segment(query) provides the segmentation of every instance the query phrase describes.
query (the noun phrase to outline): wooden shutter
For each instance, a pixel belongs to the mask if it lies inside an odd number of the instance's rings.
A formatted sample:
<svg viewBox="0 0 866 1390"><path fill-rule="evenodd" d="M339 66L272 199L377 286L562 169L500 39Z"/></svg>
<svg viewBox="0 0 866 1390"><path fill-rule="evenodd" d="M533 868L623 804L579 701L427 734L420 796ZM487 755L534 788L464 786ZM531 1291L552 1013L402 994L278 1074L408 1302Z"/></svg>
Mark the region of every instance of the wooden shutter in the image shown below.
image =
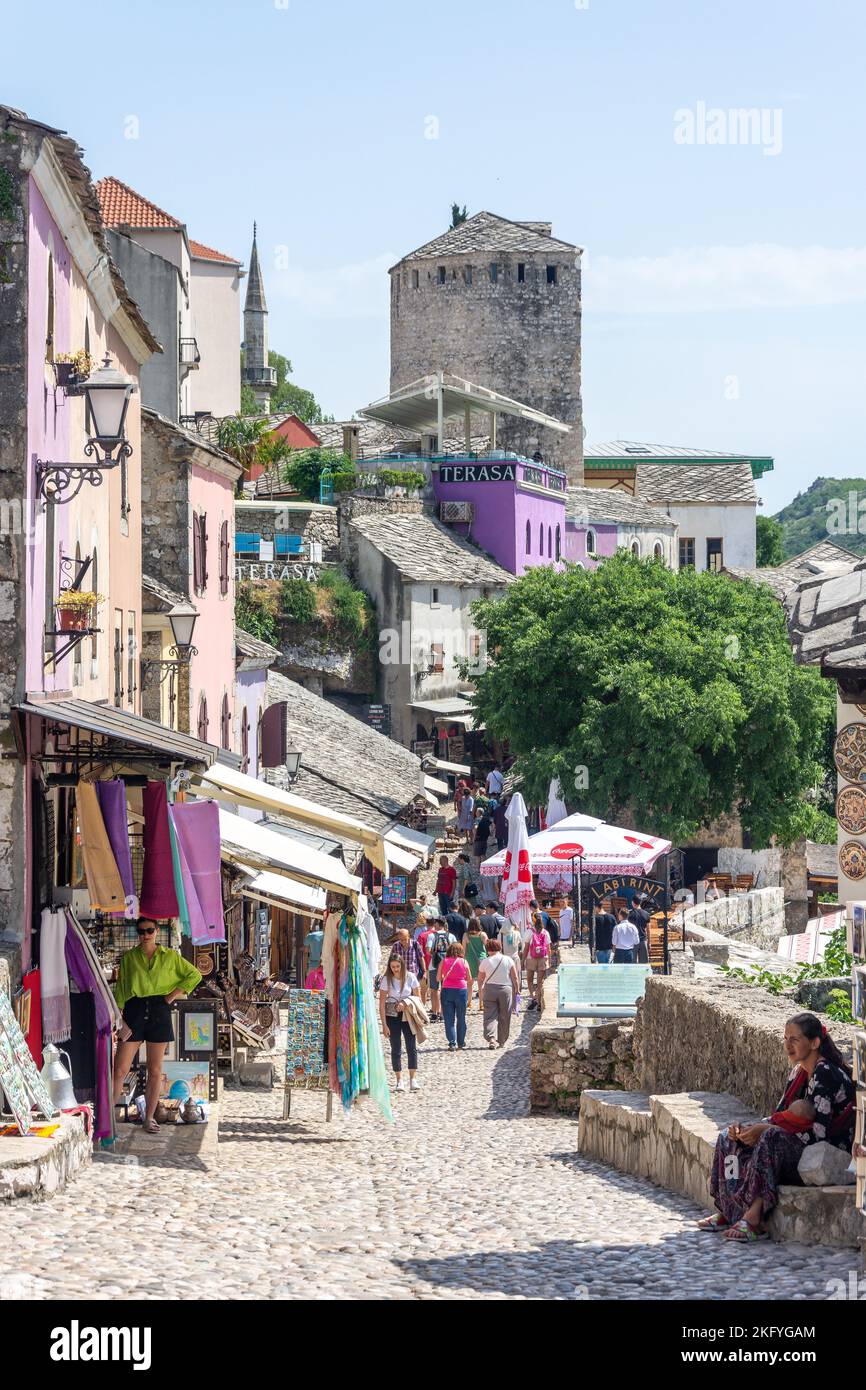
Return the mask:
<svg viewBox="0 0 866 1390"><path fill-rule="evenodd" d="M208 742L208 724L209 724L206 698L202 695L199 705L198 728L198 739L203 742Z"/></svg>
<svg viewBox="0 0 866 1390"><path fill-rule="evenodd" d="M193 516L192 539L193 563L193 582L194 590L198 592L202 589L201 559L202 554L200 541L201 527L201 518L195 512Z"/></svg>
<svg viewBox="0 0 866 1390"><path fill-rule="evenodd" d="M276 767L285 765L285 753L287 746L287 702L279 702L268 707L262 717L260 727L259 761L262 767Z"/></svg>
<svg viewBox="0 0 866 1390"><path fill-rule="evenodd" d="M224 521L221 526L220 537L220 593L223 597L228 593L229 587L229 521Z"/></svg>
<svg viewBox="0 0 866 1390"><path fill-rule="evenodd" d="M221 747L225 750L230 750L230 708L228 696L224 694L222 699L221 720Z"/></svg>
<svg viewBox="0 0 866 1390"><path fill-rule="evenodd" d="M242 712L241 727L241 751L242 761L241 770L246 773L249 767L249 733L250 727L247 708L245 705Z"/></svg>
<svg viewBox="0 0 866 1390"><path fill-rule="evenodd" d="M207 545L208 539L206 521L206 514L203 513L200 518L200 531L201 553L200 570L201 568L201 584L203 591L206 587L208 578L207 561Z"/></svg>

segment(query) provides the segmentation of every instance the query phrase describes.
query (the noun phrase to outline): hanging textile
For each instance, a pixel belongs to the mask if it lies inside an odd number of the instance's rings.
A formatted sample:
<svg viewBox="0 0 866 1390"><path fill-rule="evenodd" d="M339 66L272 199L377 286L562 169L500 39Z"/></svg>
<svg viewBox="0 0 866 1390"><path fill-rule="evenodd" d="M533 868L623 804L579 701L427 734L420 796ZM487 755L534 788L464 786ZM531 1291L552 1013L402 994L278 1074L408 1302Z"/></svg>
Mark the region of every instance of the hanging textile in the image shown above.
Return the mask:
<svg viewBox="0 0 866 1390"><path fill-rule="evenodd" d="M221 882L221 848L218 805L212 800L170 805L169 817L173 832L188 916L190 933L193 944L221 943L226 941Z"/></svg>
<svg viewBox="0 0 866 1390"><path fill-rule="evenodd" d="M125 911L125 891L106 829L95 787L91 782L79 781L77 788L77 811L86 881L92 907L112 914L123 915Z"/></svg>
<svg viewBox="0 0 866 1390"><path fill-rule="evenodd" d="M177 839L171 814L171 803L169 803L168 816L168 822L174 884L178 907L179 935L191 939L191 930L190 911L186 896L184 879Z"/></svg>
<svg viewBox="0 0 866 1390"><path fill-rule="evenodd" d="M125 783L120 778L96 782L96 791L107 835L123 886L126 906L131 916L138 916L128 826L128 819Z"/></svg>
<svg viewBox="0 0 866 1390"><path fill-rule="evenodd" d="M392 1118L381 1045L378 1030L370 969L364 935L353 912L346 911L340 916L335 943L335 981L336 991L331 1048L331 1086L340 1096L344 1109L348 1111L359 1093L369 1090L387 1118Z"/></svg>
<svg viewBox="0 0 866 1390"><path fill-rule="evenodd" d="M144 819L143 839L144 859L139 909L140 915L152 918L178 917L179 910L174 878L166 786L164 782L149 782L142 795Z"/></svg>
<svg viewBox="0 0 866 1390"><path fill-rule="evenodd" d="M45 908L42 913L40 927L40 974L43 1029L43 1044L63 1042L69 1036L71 1025L69 982L65 956L65 942L67 927L65 912Z"/></svg>
<svg viewBox="0 0 866 1390"><path fill-rule="evenodd" d="M37 967L24 975L22 981L22 989L30 991L30 1004L29 1025L26 1037L28 1047L36 1065L41 1069L42 1063L42 1017L40 972Z"/></svg>
<svg viewBox="0 0 866 1390"><path fill-rule="evenodd" d="M91 957L89 944L72 916L67 919L65 955L70 977L82 993L90 993L93 999L96 1032L95 1049L95 1132L97 1138L114 1138L114 1113L112 1099L111 1068L111 1033L119 1018L119 1011L102 973Z"/></svg>

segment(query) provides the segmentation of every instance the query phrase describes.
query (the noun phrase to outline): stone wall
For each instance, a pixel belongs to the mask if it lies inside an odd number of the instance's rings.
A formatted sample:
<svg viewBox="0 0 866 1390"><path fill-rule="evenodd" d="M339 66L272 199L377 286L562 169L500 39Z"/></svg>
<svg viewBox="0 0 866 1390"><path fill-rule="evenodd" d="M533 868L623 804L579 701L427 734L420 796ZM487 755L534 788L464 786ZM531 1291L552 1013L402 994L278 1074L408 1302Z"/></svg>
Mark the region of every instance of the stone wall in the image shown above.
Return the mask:
<svg viewBox="0 0 866 1390"><path fill-rule="evenodd" d="M535 1113L578 1113L581 1093L585 1090L628 1090L637 1088L638 1080L633 1065L633 1020L609 1020L596 1023L585 1023L551 1017L543 1019L534 1029L531 1036L530 1107Z"/></svg>
<svg viewBox="0 0 866 1390"><path fill-rule="evenodd" d="M782 888L775 887L750 891L746 894L734 894L687 909L685 914L687 931L689 926L707 928L743 942L751 943L763 949L775 949L779 938L786 933L785 904Z"/></svg>
<svg viewBox="0 0 866 1390"><path fill-rule="evenodd" d="M803 1007L797 1003L730 980L687 980L656 976L647 980L645 996L639 1003L634 1029L634 1067L640 1078L639 1090L652 1095L697 1091L733 1094L760 1114L770 1114L784 1089L789 1067L782 1045L785 1023ZM855 1028L825 1020L835 1043L849 1062Z"/></svg>
<svg viewBox="0 0 866 1390"><path fill-rule="evenodd" d="M235 510L235 531L256 533L267 539L272 539L276 533L298 535L302 537L302 553L305 558L309 556L310 543L314 541L322 544L324 563L333 563L339 560L339 526L337 508L329 508L324 510L300 508L293 504L290 510L271 506L259 508L243 506ZM296 557L289 556L290 562Z"/></svg>

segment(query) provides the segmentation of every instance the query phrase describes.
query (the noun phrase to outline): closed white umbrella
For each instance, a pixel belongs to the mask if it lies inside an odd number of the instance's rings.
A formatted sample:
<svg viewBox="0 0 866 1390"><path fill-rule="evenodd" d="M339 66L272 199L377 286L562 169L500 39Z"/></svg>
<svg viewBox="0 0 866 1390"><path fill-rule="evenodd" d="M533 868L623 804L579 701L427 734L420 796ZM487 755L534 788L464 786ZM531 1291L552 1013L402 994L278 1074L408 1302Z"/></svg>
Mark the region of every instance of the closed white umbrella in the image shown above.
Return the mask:
<svg viewBox="0 0 866 1390"><path fill-rule="evenodd" d="M559 780L554 778L550 783L546 813L546 825L548 830L568 816L567 808L563 800Z"/></svg>
<svg viewBox="0 0 866 1390"><path fill-rule="evenodd" d="M522 795L517 792L512 795L506 813L509 831L505 855L501 892L505 916L520 929L527 929L531 919L530 903L534 897L530 864L529 839L526 824L526 808Z"/></svg>

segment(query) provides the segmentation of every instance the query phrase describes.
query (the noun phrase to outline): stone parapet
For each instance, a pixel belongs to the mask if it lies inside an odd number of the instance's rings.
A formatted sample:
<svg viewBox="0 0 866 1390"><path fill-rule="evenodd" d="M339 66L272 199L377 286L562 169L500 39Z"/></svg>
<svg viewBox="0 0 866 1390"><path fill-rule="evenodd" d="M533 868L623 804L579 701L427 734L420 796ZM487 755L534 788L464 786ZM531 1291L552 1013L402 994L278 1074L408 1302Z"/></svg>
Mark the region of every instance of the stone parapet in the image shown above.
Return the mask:
<svg viewBox="0 0 866 1390"><path fill-rule="evenodd" d="M79 1115L60 1115L58 1130L49 1138L14 1135L0 1139L0 1202L10 1202L15 1199L46 1200L62 1190L91 1160L91 1141L85 1132L83 1117Z"/></svg>
<svg viewBox="0 0 866 1390"><path fill-rule="evenodd" d="M779 887L770 887L739 894L733 893L716 901L699 904L685 911L686 931L691 927L709 928L725 936L753 944L763 949L775 950L779 937L786 934L785 902L783 890Z"/></svg>

